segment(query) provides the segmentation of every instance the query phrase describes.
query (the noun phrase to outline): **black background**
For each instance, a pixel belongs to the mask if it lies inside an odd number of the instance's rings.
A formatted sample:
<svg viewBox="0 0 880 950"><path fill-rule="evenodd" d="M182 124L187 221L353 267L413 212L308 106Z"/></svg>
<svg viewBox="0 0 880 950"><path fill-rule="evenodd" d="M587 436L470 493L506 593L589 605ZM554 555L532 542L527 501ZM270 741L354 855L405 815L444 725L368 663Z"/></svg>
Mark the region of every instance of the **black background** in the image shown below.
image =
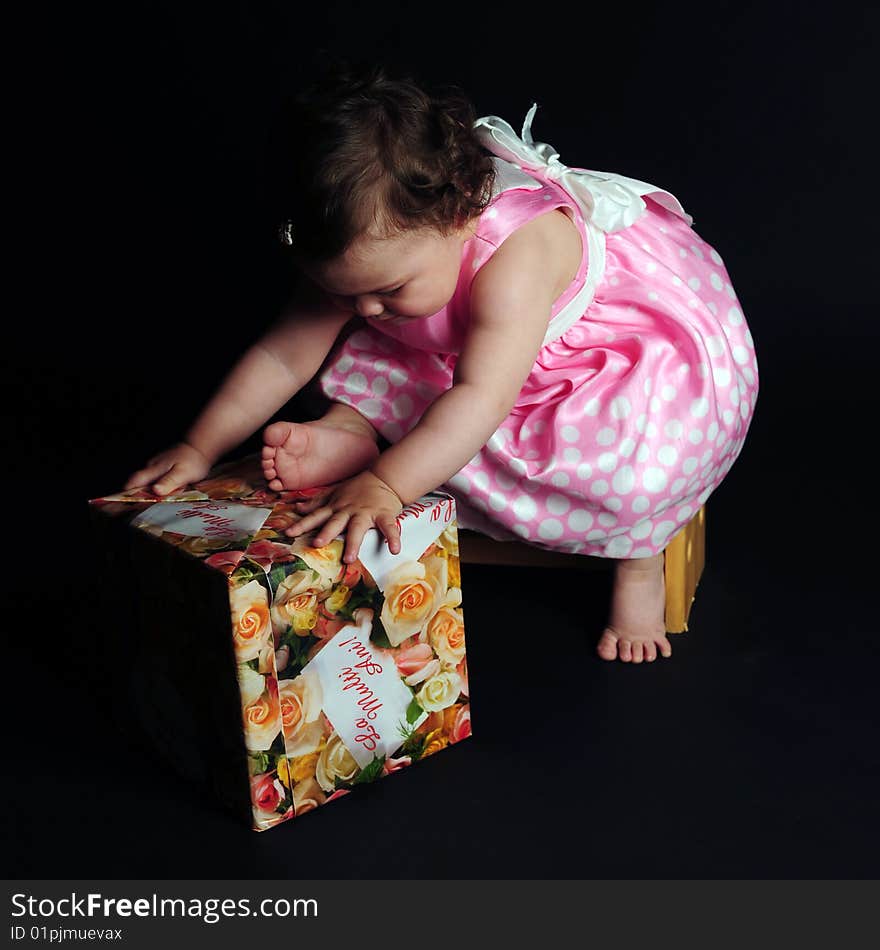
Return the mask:
<svg viewBox="0 0 880 950"><path fill-rule="evenodd" d="M11 311L4 380L9 428L9 533L6 781L10 877L868 877L878 873L875 610L877 255L872 139L879 23L869 6L682 2L650 6L453 4L153 3L57 14L41 10L19 37L33 53L22 73L20 156L25 167L10 192L28 207L20 242L32 262L24 305ZM471 566L464 574L474 738L314 815L260 835L239 829L139 745L104 698L111 684L88 646L95 591L85 542L85 500L117 489L145 457L178 437L234 359L271 321L292 280L275 240L262 174L263 146L274 109L301 80L315 47L378 61L427 81L460 83L480 114L499 114L517 129L533 101L540 103L533 131L567 162L656 182L680 197L697 230L725 259L756 342L762 386L754 423L741 458L709 504L708 563L687 634L675 640L673 660L639 668L603 664L591 652L607 598L607 575L515 573Z"/></svg>

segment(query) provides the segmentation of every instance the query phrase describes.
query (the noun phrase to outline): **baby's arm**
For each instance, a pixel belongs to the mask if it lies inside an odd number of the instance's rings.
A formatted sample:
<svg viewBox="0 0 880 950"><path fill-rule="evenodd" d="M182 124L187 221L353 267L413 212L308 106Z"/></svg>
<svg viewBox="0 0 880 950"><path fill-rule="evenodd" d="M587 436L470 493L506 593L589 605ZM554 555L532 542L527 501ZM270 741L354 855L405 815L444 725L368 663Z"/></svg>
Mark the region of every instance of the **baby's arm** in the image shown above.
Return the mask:
<svg viewBox="0 0 880 950"><path fill-rule="evenodd" d="M314 376L351 314L334 308L315 292L312 286L303 282L288 308L273 327L244 353L197 418L181 442L149 460L146 466L131 476L125 484L126 489L148 485L158 494L164 495L203 477L220 457L250 436Z"/></svg>
<svg viewBox="0 0 880 950"><path fill-rule="evenodd" d="M540 228L510 236L473 282L471 305L471 329L454 371L453 387L435 400L412 432L382 454L372 467L373 473L395 491L405 505L438 486L459 471L480 450L510 412L530 372L545 335L558 282L558 262L554 255L554 244Z"/></svg>

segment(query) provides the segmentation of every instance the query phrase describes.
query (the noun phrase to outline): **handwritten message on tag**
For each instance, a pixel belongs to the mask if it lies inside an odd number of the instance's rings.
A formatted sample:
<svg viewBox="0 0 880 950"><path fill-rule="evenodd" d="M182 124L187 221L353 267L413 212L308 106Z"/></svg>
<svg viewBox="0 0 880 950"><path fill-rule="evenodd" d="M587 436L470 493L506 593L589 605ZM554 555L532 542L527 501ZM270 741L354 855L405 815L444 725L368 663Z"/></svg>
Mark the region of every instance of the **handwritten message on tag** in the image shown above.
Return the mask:
<svg viewBox="0 0 880 950"><path fill-rule="evenodd" d="M374 528L366 532L359 553L359 558L376 582L379 588L384 591L388 575L401 563L418 559L455 518L455 502L451 497L441 493L433 494L405 507L397 519L401 534L401 551L396 555L391 554L383 536Z"/></svg>
<svg viewBox="0 0 880 950"><path fill-rule="evenodd" d="M401 679L392 656L374 646L369 639L371 620L365 620L362 624L343 627L303 669L317 672L323 692L323 710L359 767L363 768L378 756L385 758L394 753L404 741L404 733L420 724L428 715L424 712L407 724L407 712L413 700L413 693Z"/></svg>
<svg viewBox="0 0 880 950"><path fill-rule="evenodd" d="M162 530L190 536L228 540L237 540L258 532L273 509L249 506L220 501L203 502L157 503L138 515L132 522L132 526L139 527L154 526Z"/></svg>

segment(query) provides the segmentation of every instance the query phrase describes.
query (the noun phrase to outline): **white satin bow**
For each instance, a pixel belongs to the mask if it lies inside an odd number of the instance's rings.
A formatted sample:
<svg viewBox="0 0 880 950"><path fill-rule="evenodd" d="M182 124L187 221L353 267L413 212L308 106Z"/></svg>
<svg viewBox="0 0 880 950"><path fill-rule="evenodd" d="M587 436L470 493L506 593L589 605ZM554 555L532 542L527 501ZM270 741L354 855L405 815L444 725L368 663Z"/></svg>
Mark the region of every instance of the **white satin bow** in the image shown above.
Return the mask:
<svg viewBox="0 0 880 950"><path fill-rule="evenodd" d="M605 232L613 232L628 227L642 215L646 206L641 196L649 193L659 203L691 224L693 220L680 203L671 193L645 182L612 173L570 168L559 161L559 154L551 145L534 141L530 128L537 109L536 102L527 113L520 138L506 121L496 116L488 116L477 119L475 129L481 144L496 156L527 169L538 170L549 179L556 181L579 202L586 219Z"/></svg>

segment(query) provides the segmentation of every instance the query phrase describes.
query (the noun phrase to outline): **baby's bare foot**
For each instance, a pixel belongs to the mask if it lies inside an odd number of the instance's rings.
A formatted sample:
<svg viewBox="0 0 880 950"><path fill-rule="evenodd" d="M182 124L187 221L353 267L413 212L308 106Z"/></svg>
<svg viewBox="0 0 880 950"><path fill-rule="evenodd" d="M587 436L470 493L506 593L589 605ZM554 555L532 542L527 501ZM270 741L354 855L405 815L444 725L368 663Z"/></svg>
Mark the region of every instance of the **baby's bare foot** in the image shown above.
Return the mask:
<svg viewBox="0 0 880 950"><path fill-rule="evenodd" d="M654 661L659 653L665 657L671 656L671 646L666 636L665 617L665 591L663 571L663 554L651 558L623 560L616 563L609 621L597 645L597 653L602 659L637 663Z"/></svg>
<svg viewBox="0 0 880 950"><path fill-rule="evenodd" d="M270 490L276 491L315 487L331 484L367 469L379 454L375 439L368 434L368 427L356 424L344 425L324 420L302 424L286 422L273 423L264 430L264 445L262 451L262 468Z"/></svg>

